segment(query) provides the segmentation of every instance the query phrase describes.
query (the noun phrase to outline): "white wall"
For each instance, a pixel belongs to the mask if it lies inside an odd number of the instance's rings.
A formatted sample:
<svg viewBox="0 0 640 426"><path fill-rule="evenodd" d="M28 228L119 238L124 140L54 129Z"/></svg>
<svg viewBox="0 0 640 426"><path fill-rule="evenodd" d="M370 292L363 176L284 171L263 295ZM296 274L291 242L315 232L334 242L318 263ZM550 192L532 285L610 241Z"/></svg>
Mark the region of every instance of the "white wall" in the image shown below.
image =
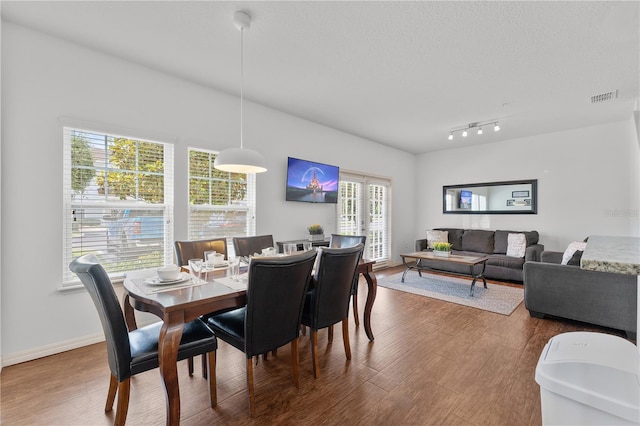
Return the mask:
<svg viewBox="0 0 640 426"><path fill-rule="evenodd" d="M0 279L3 285L1 312L3 361L6 365L98 340L102 333L94 307L85 291L66 293L57 292L62 276L62 142L61 117L101 123L118 131L129 129L132 136L148 137L175 142L176 180L175 238L186 238L187 192L187 146L194 146L218 150L239 144L238 99L131 63L85 49L4 21L2 27L2 215L2 267ZM320 222L329 233L335 230L335 206L285 202L285 177L287 155L337 165L341 168L390 177L393 182L393 257L413 245L415 156L247 102L245 106L245 146L260 151L267 159L269 171L257 176L257 233L272 233L276 240L305 237L306 225Z"/></svg>
<svg viewBox="0 0 640 426"><path fill-rule="evenodd" d="M424 230L436 227L451 227L520 230L537 230L540 234L540 242L549 250L563 251L570 242L583 240L587 235L625 235L638 236L638 198L639 186L638 171L640 156L635 127L630 113L629 120L602 125L478 146L428 153L417 157L417 172L422 196L417 200L417 217L416 238L423 238ZM463 215L442 213L442 185L448 185L538 178L538 215ZM455 172L450 171L452 163L456 165Z"/></svg>

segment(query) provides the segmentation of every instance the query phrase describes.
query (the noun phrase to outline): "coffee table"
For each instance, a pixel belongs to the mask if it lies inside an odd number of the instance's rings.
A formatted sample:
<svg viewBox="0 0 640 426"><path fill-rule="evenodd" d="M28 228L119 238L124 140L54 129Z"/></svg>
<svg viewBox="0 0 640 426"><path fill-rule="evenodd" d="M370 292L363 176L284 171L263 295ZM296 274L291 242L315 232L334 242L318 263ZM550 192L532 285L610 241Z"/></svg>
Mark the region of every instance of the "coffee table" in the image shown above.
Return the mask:
<svg viewBox="0 0 640 426"><path fill-rule="evenodd" d="M439 271L437 269L426 266L422 264L421 260L431 260L457 263L469 266L470 272L470 276L473 278L470 289L470 296L473 297L475 284L478 278L483 280L484 288L488 288L484 274L488 257L484 256L479 257L456 255L451 254L448 256L436 256L433 252L423 251L404 254L400 255L405 266L405 270L402 276L401 282L403 282L408 271L414 269L418 271L420 277L423 270ZM476 265L481 265L480 272L476 274L474 271ZM407 263L407 259L416 259L414 264ZM446 271L448 273L467 276L466 274L454 273Z"/></svg>

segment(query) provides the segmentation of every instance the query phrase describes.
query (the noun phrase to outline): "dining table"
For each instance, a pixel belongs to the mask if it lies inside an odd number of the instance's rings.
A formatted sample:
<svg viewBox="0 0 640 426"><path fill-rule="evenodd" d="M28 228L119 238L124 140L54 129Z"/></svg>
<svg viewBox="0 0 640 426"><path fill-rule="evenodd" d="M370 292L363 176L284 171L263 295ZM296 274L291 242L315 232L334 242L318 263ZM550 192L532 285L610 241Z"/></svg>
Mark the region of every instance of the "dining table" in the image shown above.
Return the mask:
<svg viewBox="0 0 640 426"><path fill-rule="evenodd" d="M244 277L244 289L241 280L236 283L229 277L227 268L217 268L204 274L205 279L196 282L188 281L174 285L149 285L149 278L133 277L124 279L123 311L129 331L137 328L134 310L151 313L160 318L163 322L158 342L159 362L159 370L163 383L166 401L166 425L180 425L180 396L178 380L177 363L178 349L185 323L206 314L224 309L244 306L246 302L246 273ZM357 271L364 276L368 286L368 292L364 314L364 324L365 332L370 341L374 340L370 318L377 290L377 280L373 271L374 260L361 259ZM246 272L246 265L240 272Z"/></svg>

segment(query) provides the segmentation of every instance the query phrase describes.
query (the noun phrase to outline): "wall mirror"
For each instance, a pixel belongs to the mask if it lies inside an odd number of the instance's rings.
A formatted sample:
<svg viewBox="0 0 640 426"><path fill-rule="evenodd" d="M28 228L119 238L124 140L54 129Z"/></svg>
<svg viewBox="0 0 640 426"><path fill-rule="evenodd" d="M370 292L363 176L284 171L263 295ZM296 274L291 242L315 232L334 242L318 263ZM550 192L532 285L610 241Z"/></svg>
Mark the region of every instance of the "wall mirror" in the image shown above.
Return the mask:
<svg viewBox="0 0 640 426"><path fill-rule="evenodd" d="M496 182L443 186L443 213L452 214L537 214L537 180L528 180Z"/></svg>

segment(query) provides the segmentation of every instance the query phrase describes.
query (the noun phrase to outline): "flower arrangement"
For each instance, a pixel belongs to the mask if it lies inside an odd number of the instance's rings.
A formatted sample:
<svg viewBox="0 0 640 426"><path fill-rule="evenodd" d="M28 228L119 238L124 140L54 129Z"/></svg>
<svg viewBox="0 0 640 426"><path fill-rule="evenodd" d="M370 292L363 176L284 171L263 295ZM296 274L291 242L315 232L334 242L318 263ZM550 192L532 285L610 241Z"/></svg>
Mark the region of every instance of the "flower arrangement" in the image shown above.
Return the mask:
<svg viewBox="0 0 640 426"><path fill-rule="evenodd" d="M308 227L307 229L310 235L319 235L324 234L324 232L322 226L318 224L313 224L309 226Z"/></svg>
<svg viewBox="0 0 640 426"><path fill-rule="evenodd" d="M446 252L450 252L451 248L451 243L445 242L435 242L433 243L434 251Z"/></svg>

